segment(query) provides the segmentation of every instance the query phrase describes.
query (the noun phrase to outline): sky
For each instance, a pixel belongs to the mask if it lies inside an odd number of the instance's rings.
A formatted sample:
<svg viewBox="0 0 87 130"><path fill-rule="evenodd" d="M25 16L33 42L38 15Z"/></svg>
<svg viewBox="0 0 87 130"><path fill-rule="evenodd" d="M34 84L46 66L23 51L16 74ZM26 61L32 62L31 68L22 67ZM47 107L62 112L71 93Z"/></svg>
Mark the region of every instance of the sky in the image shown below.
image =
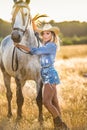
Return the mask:
<svg viewBox="0 0 87 130"><path fill-rule="evenodd" d="M38 13L41 14L46 14L50 17L42 19L43 20L47 21L52 20L57 21L55 22L70 21L74 21L72 20L84 22L85 20L87 23L87 0L30 0L30 4L29 5L32 17ZM14 4L13 0L1 0L0 7L0 19L2 19L10 22L11 20L12 15L11 14L12 8Z"/></svg>

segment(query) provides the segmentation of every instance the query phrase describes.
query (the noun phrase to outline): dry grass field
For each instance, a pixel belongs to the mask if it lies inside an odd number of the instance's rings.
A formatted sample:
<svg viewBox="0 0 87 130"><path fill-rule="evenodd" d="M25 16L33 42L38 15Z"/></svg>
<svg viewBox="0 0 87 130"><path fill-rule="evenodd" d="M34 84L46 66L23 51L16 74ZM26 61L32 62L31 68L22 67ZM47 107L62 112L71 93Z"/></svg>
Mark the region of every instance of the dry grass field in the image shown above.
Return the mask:
<svg viewBox="0 0 87 130"><path fill-rule="evenodd" d="M84 44L82 45L76 45L64 46L60 46L60 50L57 54L57 58L68 59L69 58L76 57L77 58L78 57L83 58L87 56L87 43L86 45Z"/></svg>
<svg viewBox="0 0 87 130"><path fill-rule="evenodd" d="M56 58L55 67L59 74L61 80L61 84L59 85L58 86L58 95L60 107L61 108L62 118L67 124L70 128L72 130L87 130L87 45L75 45L73 46L61 46L61 48L60 53L59 51ZM17 109L16 102L16 88L15 83L13 78L12 77L11 83L12 93L13 91L12 107L13 117L10 119L9 120L6 116L7 112L7 101L5 93L6 91L4 86L3 79L1 71L0 72L0 130L52 130L53 128L53 123L51 115L49 113L43 105L44 123L43 128L41 128L39 124L37 119L38 117L38 110L35 99L36 97L35 81L27 81L23 89L23 93L25 98L25 101L23 107L23 118L18 122L16 122L16 107Z"/></svg>

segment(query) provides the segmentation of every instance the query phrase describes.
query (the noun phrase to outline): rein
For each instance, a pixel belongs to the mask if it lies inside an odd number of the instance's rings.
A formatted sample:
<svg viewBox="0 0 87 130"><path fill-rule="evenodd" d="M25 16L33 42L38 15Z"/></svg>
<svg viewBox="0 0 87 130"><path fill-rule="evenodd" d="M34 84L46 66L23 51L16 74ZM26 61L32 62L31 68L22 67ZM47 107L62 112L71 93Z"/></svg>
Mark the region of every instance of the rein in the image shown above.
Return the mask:
<svg viewBox="0 0 87 130"><path fill-rule="evenodd" d="M24 48L23 47L23 45L19 45L22 46L22 48L21 47L17 47L15 44L13 51L12 58L12 69L13 71L17 71L18 67L18 58L16 50L16 48L20 50L22 52L26 54L31 54L32 56L32 53L27 50L28 47L25 46L24 47L26 47L26 49ZM39 42L41 41L41 40L38 35L35 34L36 37L38 42L38 49L40 46ZM16 67L14 67L14 59L16 63ZM15 55L15 53L16 53L16 54Z"/></svg>
<svg viewBox="0 0 87 130"><path fill-rule="evenodd" d="M18 67L18 59L16 49L15 45L14 47L12 57L12 69L13 71L17 71ZM14 66L14 59L16 63L15 65L17 66L15 68ZM15 55L15 53L16 53L16 54Z"/></svg>
<svg viewBox="0 0 87 130"><path fill-rule="evenodd" d="M26 51L23 49L19 48L15 46L14 47L12 57L12 69L13 71L17 71L18 69L18 58L16 50L16 48L20 50L22 52L26 54L32 54L26 50ZM14 65L14 61L15 63L15 68Z"/></svg>
<svg viewBox="0 0 87 130"><path fill-rule="evenodd" d="M38 45L38 49L40 46L40 42L42 42L41 38L39 37L39 33L37 32L35 32L35 35L37 39Z"/></svg>

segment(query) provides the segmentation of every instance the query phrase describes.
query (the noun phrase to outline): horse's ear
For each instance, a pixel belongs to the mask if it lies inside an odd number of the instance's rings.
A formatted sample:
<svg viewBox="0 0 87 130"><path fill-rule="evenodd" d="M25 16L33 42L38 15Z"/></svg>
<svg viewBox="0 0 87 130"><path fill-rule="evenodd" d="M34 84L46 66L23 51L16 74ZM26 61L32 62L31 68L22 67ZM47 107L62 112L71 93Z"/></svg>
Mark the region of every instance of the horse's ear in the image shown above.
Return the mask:
<svg viewBox="0 0 87 130"><path fill-rule="evenodd" d="M17 1L17 0L13 0L15 4Z"/></svg>
<svg viewBox="0 0 87 130"><path fill-rule="evenodd" d="M16 0L12 0L15 2L13 3L23 2L23 0L18 0L20 1ZM28 5L30 2L30 0L25 0L25 1Z"/></svg>
<svg viewBox="0 0 87 130"><path fill-rule="evenodd" d="M30 2L30 0L26 0L26 3L29 4Z"/></svg>
<svg viewBox="0 0 87 130"><path fill-rule="evenodd" d="M23 2L23 0L12 0L15 2L13 3Z"/></svg>

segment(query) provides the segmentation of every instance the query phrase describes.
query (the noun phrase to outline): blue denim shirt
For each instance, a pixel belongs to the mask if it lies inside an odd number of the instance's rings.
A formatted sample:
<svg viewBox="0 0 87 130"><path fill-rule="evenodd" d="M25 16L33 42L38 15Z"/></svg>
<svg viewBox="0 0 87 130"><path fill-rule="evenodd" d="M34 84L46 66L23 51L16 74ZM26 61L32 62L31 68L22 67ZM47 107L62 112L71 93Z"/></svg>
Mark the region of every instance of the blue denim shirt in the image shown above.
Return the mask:
<svg viewBox="0 0 87 130"><path fill-rule="evenodd" d="M30 49L32 54L40 55L40 62L42 67L46 67L50 66L54 64L55 57L57 48L57 45L56 44L52 42L49 42L47 43L41 47L37 48L32 48Z"/></svg>

